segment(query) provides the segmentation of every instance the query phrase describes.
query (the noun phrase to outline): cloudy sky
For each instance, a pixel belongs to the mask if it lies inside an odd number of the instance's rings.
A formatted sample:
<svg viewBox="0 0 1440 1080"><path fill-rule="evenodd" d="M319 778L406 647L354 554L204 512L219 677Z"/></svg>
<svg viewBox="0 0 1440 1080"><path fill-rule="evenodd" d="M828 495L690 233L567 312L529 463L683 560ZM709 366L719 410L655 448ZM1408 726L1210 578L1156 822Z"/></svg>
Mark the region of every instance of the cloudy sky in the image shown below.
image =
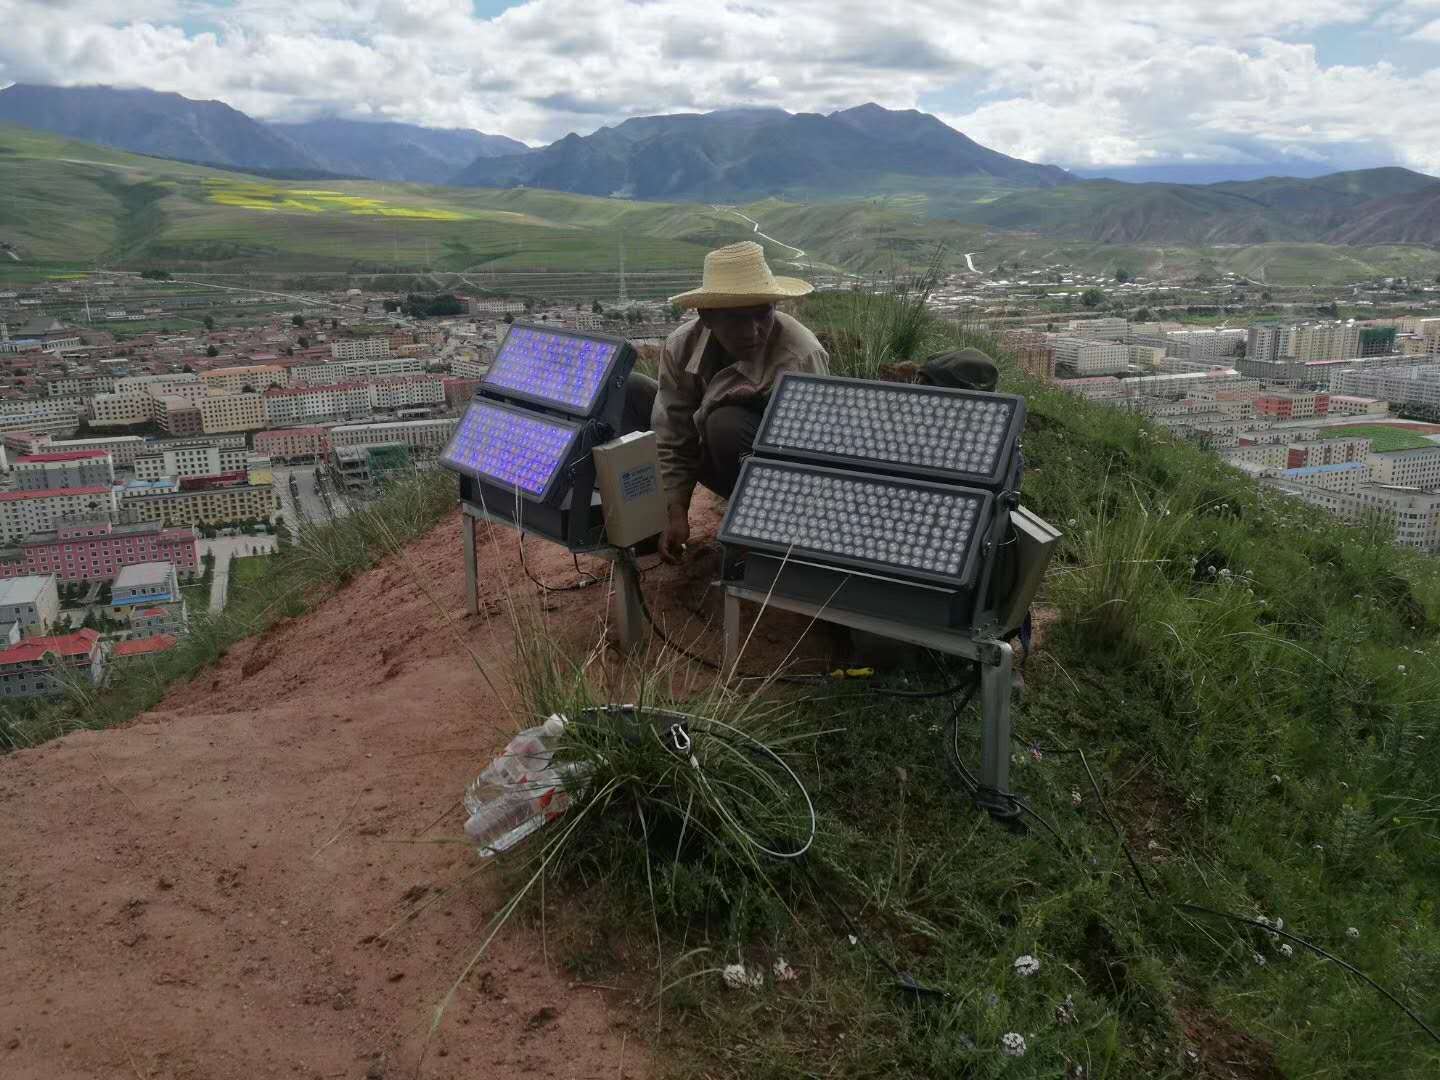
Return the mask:
<svg viewBox="0 0 1440 1080"><path fill-rule="evenodd" d="M324 114L476 128L539 143L636 115L754 105L823 112L868 101L928 110L986 145L1024 158L1082 168L1198 163L1293 163L1297 169L1399 163L1440 175L1440 0L900 0L739 0L246 0L0 0L0 82L144 86L221 100L262 119L298 119Z"/></svg>

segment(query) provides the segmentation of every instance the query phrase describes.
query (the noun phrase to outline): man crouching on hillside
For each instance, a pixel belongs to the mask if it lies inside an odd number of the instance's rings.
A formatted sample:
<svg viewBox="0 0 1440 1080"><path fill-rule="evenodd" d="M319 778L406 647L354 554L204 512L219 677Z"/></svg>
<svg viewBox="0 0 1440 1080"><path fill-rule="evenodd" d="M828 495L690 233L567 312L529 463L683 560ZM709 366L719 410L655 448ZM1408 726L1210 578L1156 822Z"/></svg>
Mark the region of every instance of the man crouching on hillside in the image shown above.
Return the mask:
<svg viewBox="0 0 1440 1080"><path fill-rule="evenodd" d="M773 276L759 244L744 241L710 252L705 259L701 287L670 298L672 303L697 310L698 318L683 325L666 340L659 361L659 383L640 373L632 374L626 386L626 425L634 431L652 427L656 433L660 470L668 507L668 522L660 541L660 554L668 563L682 560L689 536L688 511L696 482L727 499L733 491L743 459L750 455L767 400L781 371L828 373L828 356L816 337L794 317L775 311L776 301L807 295L813 286L798 279Z"/></svg>

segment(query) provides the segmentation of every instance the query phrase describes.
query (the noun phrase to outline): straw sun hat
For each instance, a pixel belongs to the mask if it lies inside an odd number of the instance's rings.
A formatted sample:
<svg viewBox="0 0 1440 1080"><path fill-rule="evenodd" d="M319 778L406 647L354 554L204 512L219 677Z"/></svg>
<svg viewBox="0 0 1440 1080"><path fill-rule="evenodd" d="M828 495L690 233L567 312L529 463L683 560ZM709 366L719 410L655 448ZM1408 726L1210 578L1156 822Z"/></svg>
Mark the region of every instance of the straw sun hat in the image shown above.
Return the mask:
<svg viewBox="0 0 1440 1080"><path fill-rule="evenodd" d="M702 309L750 306L807 295L814 287L801 279L773 275L765 259L762 247L756 243L747 241L726 246L708 253L705 258L701 287L670 297L670 301L684 308Z"/></svg>

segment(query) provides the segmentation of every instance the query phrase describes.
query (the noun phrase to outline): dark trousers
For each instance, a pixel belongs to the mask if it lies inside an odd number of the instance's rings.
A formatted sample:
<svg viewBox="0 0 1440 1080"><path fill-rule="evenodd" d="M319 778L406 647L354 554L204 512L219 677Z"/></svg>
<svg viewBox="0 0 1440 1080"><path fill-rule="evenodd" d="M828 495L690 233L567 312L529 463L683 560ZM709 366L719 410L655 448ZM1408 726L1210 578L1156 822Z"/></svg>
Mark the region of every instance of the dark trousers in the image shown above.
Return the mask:
<svg viewBox="0 0 1440 1080"><path fill-rule="evenodd" d="M734 490L742 461L751 454L764 412L765 399L761 398L751 403L722 405L711 410L706 416L701 432L698 477L701 484L722 497L728 498ZM656 380L640 373L631 373L626 384L622 434L651 429L651 418L658 387Z"/></svg>

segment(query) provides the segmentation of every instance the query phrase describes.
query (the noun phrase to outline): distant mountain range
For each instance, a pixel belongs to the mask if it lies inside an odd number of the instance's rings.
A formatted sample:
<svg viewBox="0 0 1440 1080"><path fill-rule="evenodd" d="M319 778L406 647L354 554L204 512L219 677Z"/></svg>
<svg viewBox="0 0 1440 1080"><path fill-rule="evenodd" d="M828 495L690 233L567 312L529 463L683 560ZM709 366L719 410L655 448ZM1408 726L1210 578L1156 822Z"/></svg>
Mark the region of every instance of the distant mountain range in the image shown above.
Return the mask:
<svg viewBox="0 0 1440 1080"><path fill-rule="evenodd" d="M1219 183L1131 182L1116 178L1082 179L1058 167L1027 162L986 148L928 114L867 104L825 115L762 108L637 117L583 136L573 133L536 150L505 136L388 122L318 119L300 123L263 123L217 101L194 101L172 93L102 87L59 88L18 84L0 91L0 123L8 122L130 151L284 178L347 177L470 187L546 189L576 194L648 200L742 203L777 196L796 202L896 194L924 194L928 216L1070 240L1115 244L1200 245L1297 242L1440 245L1440 180L1402 168L1386 167L1318 176L1227 180ZM1138 176L1186 178L1191 166L1176 166L1174 172L1131 170Z"/></svg>
<svg viewBox="0 0 1440 1080"><path fill-rule="evenodd" d="M1051 237L1114 244L1167 244L1198 245L1309 242L1356 244L1415 243L1440 244L1440 180L1396 166L1304 178L1273 177L1261 180L1195 185L1085 181L1054 190L1018 192L967 208L961 218L1004 229L1031 230Z"/></svg>
<svg viewBox="0 0 1440 1080"><path fill-rule="evenodd" d="M914 111L894 111L870 104L825 115L756 109L640 117L582 136L573 134L523 156L478 159L454 178L457 185L492 187L541 187L575 193L672 200L743 200L774 195L803 197L869 194L878 190L894 190L900 178L924 183L981 181L1006 188L1049 188L1074 182L1074 177L1058 167L1021 161L982 146L930 115Z"/></svg>
<svg viewBox="0 0 1440 1080"><path fill-rule="evenodd" d="M66 88L17 84L0 91L0 120L138 153L237 169L256 169L273 176L304 178L329 175L442 184L475 159L490 154L523 154L529 148L514 139L469 130L428 128L398 123L320 119L298 124L264 124L218 101L195 101L173 93L99 86Z"/></svg>

